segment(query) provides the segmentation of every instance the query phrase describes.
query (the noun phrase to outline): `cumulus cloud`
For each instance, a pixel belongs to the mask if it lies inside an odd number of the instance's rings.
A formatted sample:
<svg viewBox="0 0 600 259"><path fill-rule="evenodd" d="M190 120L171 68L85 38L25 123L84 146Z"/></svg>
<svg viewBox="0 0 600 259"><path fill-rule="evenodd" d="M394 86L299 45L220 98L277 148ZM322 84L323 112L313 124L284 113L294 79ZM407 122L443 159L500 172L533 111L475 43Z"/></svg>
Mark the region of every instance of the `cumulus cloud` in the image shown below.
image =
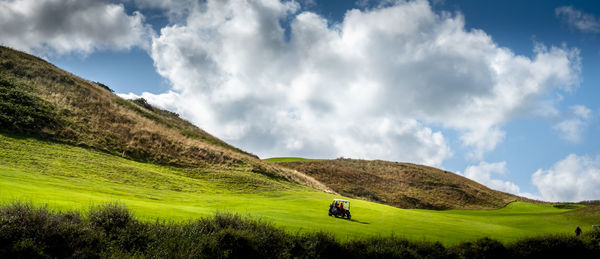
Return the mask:
<svg viewBox="0 0 600 259"><path fill-rule="evenodd" d="M570 154L564 159L555 164L548 170L538 169L532 176L532 181L539 191L540 195L546 200L551 201L559 201L566 202L571 201L594 200L600 199L600 156L593 157Z"/></svg>
<svg viewBox="0 0 600 259"><path fill-rule="evenodd" d="M555 9L556 16L571 27L579 30L583 32L592 33L600 33L600 20L591 14L584 13L576 9L572 6L563 6Z"/></svg>
<svg viewBox="0 0 600 259"><path fill-rule="evenodd" d="M476 165L472 165L467 167L465 171L464 176L470 179L478 182L492 189L498 190L518 195L521 195L519 186L509 181L504 181L494 176L505 176L508 171L506 167L506 162L488 163L483 161Z"/></svg>
<svg viewBox="0 0 600 259"><path fill-rule="evenodd" d="M561 137L570 142L576 143L581 141L581 136L587 125L588 125L591 118L591 110L583 105L575 105L569 107L570 112L569 113L570 118L563 120L555 125L554 124L553 128L561 133Z"/></svg>
<svg viewBox="0 0 600 259"><path fill-rule="evenodd" d="M472 150L473 157L481 158L485 152L492 150L506 137L502 125L525 110L533 108L543 94L558 89L567 90L578 84L579 68L579 53L573 49L535 45L533 57L518 56L506 48L499 47L483 30L465 30L463 17L459 14L434 13L427 1L395 1L390 5L364 10L349 10L341 23L334 23L315 13L303 11L297 2L280 2L276 0L236 1L209 1L193 8L185 22L163 28L152 44L152 57L158 72L173 84L172 91L162 94L143 93L150 102L175 110L198 125L234 144L263 156L280 155L299 155L329 157L342 156L396 160L439 165L453 154L441 129L450 129L459 131L461 142ZM282 23L290 21L287 33Z"/></svg>
<svg viewBox="0 0 600 259"><path fill-rule="evenodd" d="M136 46L149 47L151 39L151 28L144 24L144 16L138 12L128 15L122 4L114 4L103 1L89 0L0 0L0 43L20 50L45 54L50 53L64 54L70 52L89 53L99 49L126 49Z"/></svg>

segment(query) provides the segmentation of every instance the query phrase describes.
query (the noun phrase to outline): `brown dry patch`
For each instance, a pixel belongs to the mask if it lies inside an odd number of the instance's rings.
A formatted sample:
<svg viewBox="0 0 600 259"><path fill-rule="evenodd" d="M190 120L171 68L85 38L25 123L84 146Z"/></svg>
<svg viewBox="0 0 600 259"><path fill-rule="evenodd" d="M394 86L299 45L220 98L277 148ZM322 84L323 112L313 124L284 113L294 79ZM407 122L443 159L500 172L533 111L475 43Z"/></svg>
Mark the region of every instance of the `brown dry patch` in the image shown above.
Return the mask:
<svg viewBox="0 0 600 259"><path fill-rule="evenodd" d="M518 200L531 200L506 193L490 189L478 183L453 173L426 166L405 163L346 159L286 162L276 163L282 166L295 169L315 178L340 194L386 204L402 208L443 209L486 209L503 207L508 203Z"/></svg>

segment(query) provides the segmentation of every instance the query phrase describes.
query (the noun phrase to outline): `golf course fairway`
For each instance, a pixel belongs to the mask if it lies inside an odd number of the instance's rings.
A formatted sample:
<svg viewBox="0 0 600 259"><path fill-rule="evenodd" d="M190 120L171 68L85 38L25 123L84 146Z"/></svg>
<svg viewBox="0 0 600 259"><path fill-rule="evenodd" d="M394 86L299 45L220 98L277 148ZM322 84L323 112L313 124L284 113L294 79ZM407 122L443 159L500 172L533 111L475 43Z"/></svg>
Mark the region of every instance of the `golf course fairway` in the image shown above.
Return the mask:
<svg viewBox="0 0 600 259"><path fill-rule="evenodd" d="M234 168L230 170L205 168L197 169L170 167L134 161L98 151L30 138L0 134L0 203L4 204L19 201L60 210L87 210L91 206L114 202L120 203L131 209L136 217L146 220L184 221L192 218L212 216L219 212L233 213L269 222L292 233L321 231L330 233L340 240L357 239L380 235L384 236L393 235L413 240L439 241L445 244L451 244L488 237L508 242L527 237L548 234L570 234L578 224L585 232L591 228L594 218L577 212L583 205L558 206L520 202L509 203L505 208L493 210L458 210L440 211L413 209L403 209L361 200L356 200L330 194L251 172L250 168ZM333 198L343 198L351 201L352 220L338 219L327 215L328 206Z"/></svg>

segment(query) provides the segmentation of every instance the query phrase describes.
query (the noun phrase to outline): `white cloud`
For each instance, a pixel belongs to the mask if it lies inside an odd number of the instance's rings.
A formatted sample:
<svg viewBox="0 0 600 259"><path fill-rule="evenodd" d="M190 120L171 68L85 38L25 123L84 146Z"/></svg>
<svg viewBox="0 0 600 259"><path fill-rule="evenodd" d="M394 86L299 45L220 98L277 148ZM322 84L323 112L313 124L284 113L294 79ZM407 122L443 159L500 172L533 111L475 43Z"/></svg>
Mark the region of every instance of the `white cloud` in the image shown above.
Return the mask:
<svg viewBox="0 0 600 259"><path fill-rule="evenodd" d="M465 171L464 176L470 179L478 182L492 189L498 190L518 195L522 195L520 192L520 188L514 183L509 181L505 181L498 179L493 175L505 176L508 171L506 167L506 162L488 163L483 161L476 165L472 165L467 167Z"/></svg>
<svg viewBox="0 0 600 259"><path fill-rule="evenodd" d="M570 108L573 114L574 114L580 118L585 119L585 120L589 119L591 114L591 110L588 108L582 105L573 105L575 106L571 106Z"/></svg>
<svg viewBox="0 0 600 259"><path fill-rule="evenodd" d="M570 26L579 30L583 32L596 33L600 33L600 20L591 14L584 13L576 9L572 6L563 6L555 9L555 15Z"/></svg>
<svg viewBox="0 0 600 259"><path fill-rule="evenodd" d="M574 154L570 154L564 159L555 164L548 170L538 169L532 176L532 182L538 189L543 199L550 201L571 201L594 200L600 199L600 155L594 158L587 156L578 156Z"/></svg>
<svg viewBox="0 0 600 259"><path fill-rule="evenodd" d="M86 54L99 49L128 49L135 46L149 47L151 30L149 26L144 25L144 17L140 12L135 12L131 15L127 15L122 4L114 4L103 1L89 0L0 0L0 43L17 49L40 54L63 54L71 52L77 52Z"/></svg>
<svg viewBox="0 0 600 259"><path fill-rule="evenodd" d="M559 89L567 90L578 84L579 68L579 52L562 47L535 46L534 57L517 56L508 49L497 46L487 34L480 30L465 30L463 16L433 12L427 1L397 1L393 5L364 11L348 10L342 23L336 24L314 13L302 11L296 2L280 2L276 0L238 1L211 1L191 9L185 23L165 27L153 41L152 54L158 72L173 84L172 92L156 95L145 93L144 97L151 102L175 110L201 127L234 144L263 156L280 155L302 155L314 157L348 156L406 161L439 165L452 154L441 129L453 129L459 132L462 143L471 149L473 157L480 158L502 141L505 136L502 125L524 111L531 110L545 93ZM292 22L287 34L281 24L284 19Z"/></svg>
<svg viewBox="0 0 600 259"><path fill-rule="evenodd" d="M561 137L570 142L577 143L581 141L581 136L583 132L589 123L589 121L591 118L591 110L583 105L575 105L569 107L570 111L569 114L570 118L563 120L552 127L556 130L562 133Z"/></svg>

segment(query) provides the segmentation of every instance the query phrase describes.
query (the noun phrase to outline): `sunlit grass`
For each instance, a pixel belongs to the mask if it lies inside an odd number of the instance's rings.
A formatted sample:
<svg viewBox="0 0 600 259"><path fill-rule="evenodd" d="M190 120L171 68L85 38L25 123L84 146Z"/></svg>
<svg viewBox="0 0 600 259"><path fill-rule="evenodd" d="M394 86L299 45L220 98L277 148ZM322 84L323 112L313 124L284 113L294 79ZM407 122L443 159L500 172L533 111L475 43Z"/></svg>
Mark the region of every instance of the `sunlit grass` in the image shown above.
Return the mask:
<svg viewBox="0 0 600 259"><path fill-rule="evenodd" d="M0 202L5 203L18 200L47 205L51 208L62 210L80 209L87 210L90 206L117 201L131 209L137 217L147 220L158 218L180 221L200 217L212 216L217 212L231 212L271 222L293 233L323 231L331 233L342 240L393 235L415 240L434 240L450 244L487 236L504 241L510 241L525 237L553 233L570 233L578 224L587 232L596 219L569 209L556 208L551 205L543 205L518 202L497 210L459 210L441 211L405 209L359 200L351 200L352 222L327 216L328 204L336 196L280 180L254 173L250 169L236 168L226 171L223 167L190 169L164 166L133 161L109 154L82 148L27 138L18 138L0 134Z"/></svg>
<svg viewBox="0 0 600 259"><path fill-rule="evenodd" d="M275 157L271 158L263 159L263 161L272 162L287 162L304 161L316 161L325 160L323 159L310 159L298 157Z"/></svg>

